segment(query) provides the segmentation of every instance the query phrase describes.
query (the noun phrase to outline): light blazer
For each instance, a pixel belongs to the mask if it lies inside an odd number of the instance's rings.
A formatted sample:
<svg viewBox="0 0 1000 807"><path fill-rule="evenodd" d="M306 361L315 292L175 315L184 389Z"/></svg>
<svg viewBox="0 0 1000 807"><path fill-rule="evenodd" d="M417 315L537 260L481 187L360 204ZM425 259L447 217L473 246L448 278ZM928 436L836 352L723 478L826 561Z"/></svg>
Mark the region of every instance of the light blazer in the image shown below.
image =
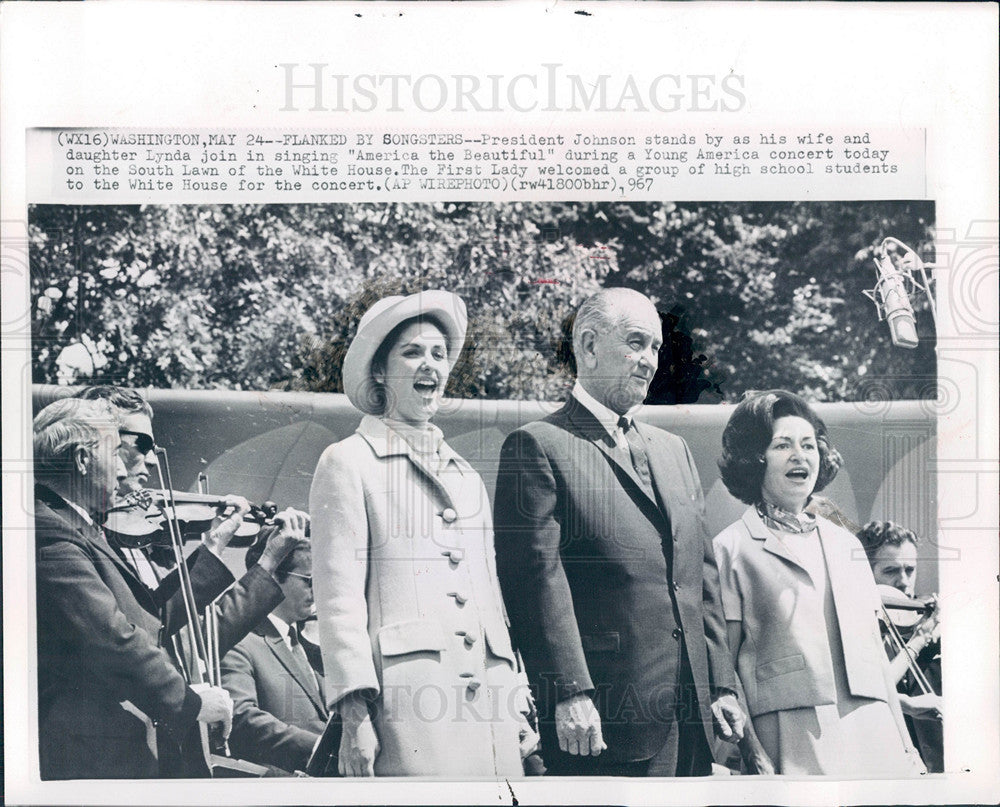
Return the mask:
<svg viewBox="0 0 1000 807"><path fill-rule="evenodd" d="M229 738L230 747L235 757L276 767L288 772L305 769L313 746L324 730L328 715L325 705L321 679L298 664L283 639L269 620L266 619L222 658L223 686L231 693L234 703L232 732Z"/></svg>
<svg viewBox="0 0 1000 807"><path fill-rule="evenodd" d="M843 661L831 659L822 599L807 572L751 508L714 539L727 621L741 622L741 641L735 652L738 672L751 716L779 710L836 703L833 663L843 663L853 696L888 700L883 667L885 654L880 641L876 615L880 602L864 551L854 535L818 516L818 534L826 562L843 650Z"/></svg>
<svg viewBox="0 0 1000 807"><path fill-rule="evenodd" d="M35 521L38 643L40 773L43 779L88 778L144 778L158 775L156 761L147 747L145 724L119 704L127 700L152 719L166 722L177 733L194 726L201 700L187 685L158 641L161 630L159 611L162 603L86 521L60 498L41 486L37 490ZM202 583L195 595L201 608L233 581L224 564L207 551L193 562Z"/></svg>
<svg viewBox="0 0 1000 807"><path fill-rule="evenodd" d="M613 444L606 430L588 409L573 397L558 412L509 434L501 452L495 501L498 562L501 582L516 644L524 655L528 674L538 692L540 718L551 719L555 701L585 691L594 693L610 758L621 762L649 759L664 744L669 728L682 651L686 646L708 742L712 732L709 706L714 687L734 687L734 676L725 636L716 565L704 525L702 488L688 447L680 437L640 422L635 425L646 446L656 496L647 493L628 459Z"/></svg>
<svg viewBox="0 0 1000 807"><path fill-rule="evenodd" d="M520 775L515 665L497 581L489 500L479 474L444 443L439 450L446 463L440 472L426 466L423 458L379 419L365 416L355 434L327 448L318 464L310 494L315 600L329 704L358 689L376 694L374 724L382 748L375 762L375 775Z"/></svg>

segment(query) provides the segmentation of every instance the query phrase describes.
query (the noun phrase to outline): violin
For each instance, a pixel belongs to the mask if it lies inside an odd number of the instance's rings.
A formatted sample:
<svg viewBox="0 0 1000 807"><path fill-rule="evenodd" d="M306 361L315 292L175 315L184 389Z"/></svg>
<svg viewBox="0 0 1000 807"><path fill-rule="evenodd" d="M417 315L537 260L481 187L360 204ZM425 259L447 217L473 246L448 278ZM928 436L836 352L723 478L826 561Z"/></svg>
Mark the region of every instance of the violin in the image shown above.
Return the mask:
<svg viewBox="0 0 1000 807"><path fill-rule="evenodd" d="M225 499L214 495L177 491L144 489L131 492L109 510L104 526L105 532L124 548L139 548L151 545L171 546L169 523L177 522L184 540L196 539L209 530L213 521L224 514L231 506ZM263 526L273 524L278 507L272 502L265 502L262 506L252 505L250 512L246 513L231 542L231 547L246 547L253 543Z"/></svg>
<svg viewBox="0 0 1000 807"><path fill-rule="evenodd" d="M937 619L937 596L933 594L920 597L911 597L890 585L878 583L877 587L886 616L896 628L903 630L916 629L929 620L933 619L935 624Z"/></svg>
<svg viewBox="0 0 1000 807"><path fill-rule="evenodd" d="M898 682L909 671L919 688L924 694L932 693L933 689L917 663L917 656L923 648L939 637L939 612L936 594L918 598L912 598L892 586L880 583L877 588L882 601L880 619L884 625L886 642L892 657L890 663L891 678ZM904 638L902 631L907 631L909 638Z"/></svg>

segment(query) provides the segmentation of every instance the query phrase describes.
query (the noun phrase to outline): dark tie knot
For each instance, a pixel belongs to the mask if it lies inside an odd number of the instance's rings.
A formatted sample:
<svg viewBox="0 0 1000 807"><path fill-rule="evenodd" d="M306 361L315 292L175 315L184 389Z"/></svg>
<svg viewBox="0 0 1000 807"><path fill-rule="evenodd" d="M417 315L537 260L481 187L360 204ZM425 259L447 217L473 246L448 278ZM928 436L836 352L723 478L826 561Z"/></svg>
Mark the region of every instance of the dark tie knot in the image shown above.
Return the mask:
<svg viewBox="0 0 1000 807"><path fill-rule="evenodd" d="M624 434L628 434L629 431L632 426L632 420L623 414L618 420L618 426Z"/></svg>
<svg viewBox="0 0 1000 807"><path fill-rule="evenodd" d="M299 644L298 633L294 624L289 626L288 635L290 642L292 646Z"/></svg>

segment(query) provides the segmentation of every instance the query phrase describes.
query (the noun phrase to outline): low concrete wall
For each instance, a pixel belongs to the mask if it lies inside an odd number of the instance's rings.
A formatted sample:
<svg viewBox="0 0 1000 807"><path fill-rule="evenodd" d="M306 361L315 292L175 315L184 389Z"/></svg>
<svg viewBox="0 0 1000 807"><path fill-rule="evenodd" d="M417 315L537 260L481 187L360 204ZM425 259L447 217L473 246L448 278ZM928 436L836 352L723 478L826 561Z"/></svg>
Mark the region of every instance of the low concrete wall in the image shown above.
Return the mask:
<svg viewBox="0 0 1000 807"><path fill-rule="evenodd" d="M158 442L168 450L175 487L193 489L199 471L206 471L213 491L238 493L258 502L268 497L281 506L305 508L310 479L318 457L326 446L353 433L361 417L343 394L165 390L144 391L155 412L154 429ZM848 518L860 525L872 518L897 520L927 539L936 535L935 423L931 402L906 401L874 404L849 403L817 404L815 409L827 424L833 443L844 456L845 466L823 495L832 500ZM435 419L451 445L480 472L492 497L500 446L509 432L560 407L558 403L473 400L447 400ZM645 406L638 418L683 436L696 460L705 494L709 529L719 531L740 515L744 506L730 496L721 483L716 463L721 451L721 433L733 408L727 405ZM932 542L928 542L921 563L921 591L936 590L937 576ZM32 393L35 410L56 398L71 394L71 388L36 385Z"/></svg>

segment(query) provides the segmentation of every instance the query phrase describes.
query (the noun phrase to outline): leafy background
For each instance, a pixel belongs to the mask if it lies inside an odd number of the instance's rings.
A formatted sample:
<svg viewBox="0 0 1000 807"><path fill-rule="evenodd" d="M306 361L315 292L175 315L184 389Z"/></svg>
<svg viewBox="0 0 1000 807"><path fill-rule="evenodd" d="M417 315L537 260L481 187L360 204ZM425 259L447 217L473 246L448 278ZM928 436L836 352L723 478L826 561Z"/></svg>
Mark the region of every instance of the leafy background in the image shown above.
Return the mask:
<svg viewBox="0 0 1000 807"><path fill-rule="evenodd" d="M362 312L382 295L444 287L463 296L470 312L469 340L448 388L457 397L561 400L572 383L572 359L565 342L572 311L601 286L627 286L652 297L664 320L665 344L648 401L656 403L736 401L745 390L784 386L817 401L935 396L934 327L922 296L915 298L920 343L914 351L895 348L862 290L875 286L873 251L884 236L895 236L932 261L933 204L926 202L790 203L505 203L143 206L34 206L29 209L34 382L67 384L105 381L136 387L213 389L342 391L341 360Z"/></svg>

